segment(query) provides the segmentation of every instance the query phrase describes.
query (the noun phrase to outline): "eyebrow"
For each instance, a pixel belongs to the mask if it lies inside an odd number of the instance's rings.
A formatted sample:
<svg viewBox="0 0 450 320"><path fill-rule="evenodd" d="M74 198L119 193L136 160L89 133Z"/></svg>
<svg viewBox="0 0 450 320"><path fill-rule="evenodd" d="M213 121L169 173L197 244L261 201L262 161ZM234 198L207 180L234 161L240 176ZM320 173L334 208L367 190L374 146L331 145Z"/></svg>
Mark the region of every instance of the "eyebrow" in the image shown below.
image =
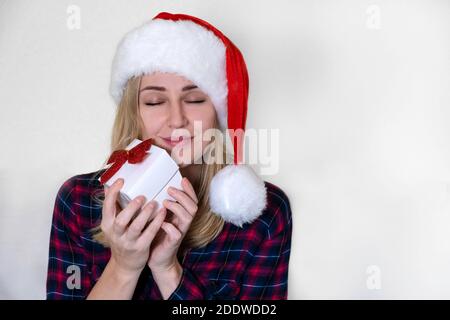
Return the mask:
<svg viewBox="0 0 450 320"><path fill-rule="evenodd" d="M145 90L151 90L162 91L166 91L166 88L157 86L147 86L140 90L140 92L141 92ZM195 85L188 85L184 87L183 86L182 91L186 91L191 90L197 88L199 88Z"/></svg>

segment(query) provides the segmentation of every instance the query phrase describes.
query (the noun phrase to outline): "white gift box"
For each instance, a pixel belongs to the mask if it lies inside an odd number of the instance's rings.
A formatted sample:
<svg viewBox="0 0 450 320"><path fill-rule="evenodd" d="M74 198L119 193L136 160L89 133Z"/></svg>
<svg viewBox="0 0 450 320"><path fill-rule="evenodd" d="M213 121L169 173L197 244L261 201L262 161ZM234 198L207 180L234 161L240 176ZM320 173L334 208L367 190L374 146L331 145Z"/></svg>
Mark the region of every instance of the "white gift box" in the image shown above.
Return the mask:
<svg viewBox="0 0 450 320"><path fill-rule="evenodd" d="M175 161L171 158L167 151L155 145L152 145L147 152L149 154L141 163L131 164L127 161L122 166L104 185L110 187L118 178L124 178L124 183L120 191L119 202L122 208L125 208L128 203L136 197L140 195L144 195L147 203L154 199L157 203L157 209L161 208L163 200L167 199L172 200L176 200L167 193L167 189L171 186L181 190L182 188L181 183L182 177L179 171L179 168ZM129 150L143 141L135 139L124 149Z"/></svg>

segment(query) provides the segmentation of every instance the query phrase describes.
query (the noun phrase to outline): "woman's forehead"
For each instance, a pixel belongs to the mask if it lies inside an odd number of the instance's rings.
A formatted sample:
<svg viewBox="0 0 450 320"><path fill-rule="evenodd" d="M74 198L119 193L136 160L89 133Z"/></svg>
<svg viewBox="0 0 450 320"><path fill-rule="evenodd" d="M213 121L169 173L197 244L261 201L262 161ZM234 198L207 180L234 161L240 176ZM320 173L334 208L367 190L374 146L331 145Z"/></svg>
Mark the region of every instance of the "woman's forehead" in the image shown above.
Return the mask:
<svg viewBox="0 0 450 320"><path fill-rule="evenodd" d="M143 75L141 81L141 87L151 85L169 87L183 87L187 85L196 85L192 81L181 75L176 73L164 72L154 72L152 73Z"/></svg>

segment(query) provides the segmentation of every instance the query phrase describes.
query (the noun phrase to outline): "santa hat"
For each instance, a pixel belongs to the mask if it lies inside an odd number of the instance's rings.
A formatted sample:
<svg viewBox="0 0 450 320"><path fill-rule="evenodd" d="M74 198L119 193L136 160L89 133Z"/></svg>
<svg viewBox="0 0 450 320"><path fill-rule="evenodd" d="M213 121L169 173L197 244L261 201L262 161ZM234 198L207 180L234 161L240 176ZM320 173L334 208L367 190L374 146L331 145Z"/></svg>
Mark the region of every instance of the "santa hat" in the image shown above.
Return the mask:
<svg viewBox="0 0 450 320"><path fill-rule="evenodd" d="M209 203L212 211L220 216L226 221L241 226L256 219L266 207L266 190L264 182L248 165L242 163L242 157L244 137L239 135L245 128L247 109L249 81L245 61L240 51L230 40L211 24L194 16L161 12L149 21L127 33L118 46L112 65L110 92L116 104L120 103L125 85L131 77L156 72L172 72L183 76L190 80L209 96L215 108L220 127L223 132L227 129L236 131L229 131L234 151L233 164L227 165L214 176L210 184Z"/></svg>

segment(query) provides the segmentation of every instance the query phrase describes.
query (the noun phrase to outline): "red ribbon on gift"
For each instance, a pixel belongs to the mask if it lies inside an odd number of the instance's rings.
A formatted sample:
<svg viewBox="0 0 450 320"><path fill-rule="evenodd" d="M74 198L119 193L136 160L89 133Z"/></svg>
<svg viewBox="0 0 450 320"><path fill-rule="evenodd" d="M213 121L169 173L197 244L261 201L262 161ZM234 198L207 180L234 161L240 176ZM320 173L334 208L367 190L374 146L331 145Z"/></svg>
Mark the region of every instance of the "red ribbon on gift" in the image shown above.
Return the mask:
<svg viewBox="0 0 450 320"><path fill-rule="evenodd" d="M127 161L131 164L139 163L143 161L148 151L153 143L153 139L150 138L140 143L131 149L129 150L121 149L113 152L108 160L107 164L113 163L113 165L106 170L100 178L101 185L103 184L111 178Z"/></svg>

